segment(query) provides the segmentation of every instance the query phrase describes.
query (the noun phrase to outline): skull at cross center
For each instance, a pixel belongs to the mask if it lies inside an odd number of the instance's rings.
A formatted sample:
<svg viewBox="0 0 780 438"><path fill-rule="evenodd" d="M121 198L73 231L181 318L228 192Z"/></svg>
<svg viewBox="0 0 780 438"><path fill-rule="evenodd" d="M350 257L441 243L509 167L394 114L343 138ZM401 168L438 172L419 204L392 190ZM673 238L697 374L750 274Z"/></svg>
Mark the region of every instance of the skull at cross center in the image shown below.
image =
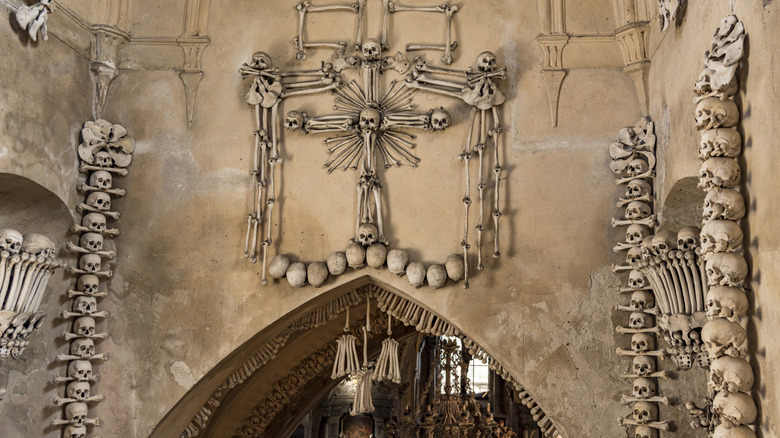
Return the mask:
<svg viewBox="0 0 780 438"><path fill-rule="evenodd" d="M376 109L368 107L370 108L363 109L360 113L359 127L363 131L376 131L379 127L381 120L381 115Z"/></svg>

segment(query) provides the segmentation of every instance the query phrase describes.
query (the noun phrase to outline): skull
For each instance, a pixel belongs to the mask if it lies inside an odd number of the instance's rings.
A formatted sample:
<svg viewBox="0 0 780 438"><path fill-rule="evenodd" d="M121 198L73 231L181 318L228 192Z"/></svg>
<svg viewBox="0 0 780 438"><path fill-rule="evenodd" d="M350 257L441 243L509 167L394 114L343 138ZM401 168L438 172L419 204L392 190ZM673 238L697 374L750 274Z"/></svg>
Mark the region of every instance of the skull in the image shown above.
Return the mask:
<svg viewBox="0 0 780 438"><path fill-rule="evenodd" d="M713 220L704 225L701 232L701 247L703 253L712 252L718 253L723 252L732 252L741 247L743 238L743 233L739 225L734 222L726 220Z"/></svg>
<svg viewBox="0 0 780 438"><path fill-rule="evenodd" d="M648 376L656 370L655 360L648 356L635 356L632 362L632 369L635 374L641 376Z"/></svg>
<svg viewBox="0 0 780 438"><path fill-rule="evenodd" d="M70 351L72 355L81 357L86 359L94 355L95 350L95 346L93 340L89 338L78 338L72 341Z"/></svg>
<svg viewBox="0 0 780 438"><path fill-rule="evenodd" d="M368 266L380 269L385 263L388 251L387 247L383 244L378 242L370 245L366 250L366 263Z"/></svg>
<svg viewBox="0 0 780 438"><path fill-rule="evenodd" d="M95 333L95 319L86 316L76 319L73 324L73 333L85 337L92 337Z"/></svg>
<svg viewBox="0 0 780 438"><path fill-rule="evenodd" d="M657 430L646 426L636 426L634 433L634 438L657 438Z"/></svg>
<svg viewBox="0 0 780 438"><path fill-rule="evenodd" d="M725 424L720 424L715 430L711 438L756 438L755 432L747 426L733 426L730 428Z"/></svg>
<svg viewBox="0 0 780 438"><path fill-rule="evenodd" d="M636 291L632 293L630 303L630 307L635 310L639 310L648 309L653 307L654 301L652 293L645 291Z"/></svg>
<svg viewBox="0 0 780 438"><path fill-rule="evenodd" d="M713 399L712 412L723 419L724 424L728 429L729 422L734 427L744 424L750 424L755 421L757 414L757 408L752 398L749 394L738 392L733 393L725 392L721 392Z"/></svg>
<svg viewBox="0 0 780 438"><path fill-rule="evenodd" d="M362 131L375 131L378 129L381 118L380 113L376 109L372 108L367 108L360 111L360 116L359 125Z"/></svg>
<svg viewBox="0 0 780 438"><path fill-rule="evenodd" d="M438 289L442 287L445 283L447 279L447 273L446 268L442 265L437 264L433 264L428 267L426 275L426 279L429 286L434 289Z"/></svg>
<svg viewBox="0 0 780 438"><path fill-rule="evenodd" d="M12 255L18 254L20 252L23 240L24 239L22 234L15 230L9 228L0 230L0 249L7 251Z"/></svg>
<svg viewBox="0 0 780 438"><path fill-rule="evenodd" d="M655 396L657 391L655 382L647 378L642 377L634 380L633 387L633 393L634 397L642 399L646 399Z"/></svg>
<svg viewBox="0 0 780 438"><path fill-rule="evenodd" d="M91 315L97 308L96 298L87 296L78 296L74 301L72 308L73 312L82 314L83 315Z"/></svg>
<svg viewBox="0 0 780 438"><path fill-rule="evenodd" d="M653 257L653 253L652 242L655 235L651 235L644 238L640 246L641 258L644 259L649 259Z"/></svg>
<svg viewBox="0 0 780 438"><path fill-rule="evenodd" d="M305 264L299 262L297 263L292 263L288 268L285 275L289 284L294 287L302 287L306 284L307 272L307 268Z"/></svg>
<svg viewBox="0 0 780 438"><path fill-rule="evenodd" d="M425 265L420 262L410 262L406 269L406 273L407 279L410 285L417 288L421 287L423 285L427 271Z"/></svg>
<svg viewBox="0 0 780 438"><path fill-rule="evenodd" d="M714 157L729 157L734 158L738 157L741 153L742 140L739 132L733 129L728 129L723 128L719 129L713 129L703 132L701 139L699 153L699 159L704 160Z"/></svg>
<svg viewBox="0 0 780 438"><path fill-rule="evenodd" d="M251 67L262 70L269 69L273 68L273 63L272 59L268 54L264 52L258 51L253 54L251 60Z"/></svg>
<svg viewBox="0 0 780 438"><path fill-rule="evenodd" d="M629 182L627 186L625 195L626 199L636 199L643 196L650 194L652 192L652 188L646 180L642 179L634 179Z"/></svg>
<svg viewBox="0 0 780 438"><path fill-rule="evenodd" d="M629 326L633 329L638 329L649 328L652 324L652 317L642 312L632 312L629 318Z"/></svg>
<svg viewBox="0 0 780 438"><path fill-rule="evenodd" d="M43 235L35 233L31 233L24 235L21 250L23 252L36 255L40 255L47 258L51 258L54 255L56 248L53 242L47 237Z"/></svg>
<svg viewBox="0 0 780 438"><path fill-rule="evenodd" d="M77 381L69 383L67 387L66 392L69 398L73 398L79 401L83 401L90 397L90 390L91 388L89 382L82 382Z"/></svg>
<svg viewBox="0 0 780 438"><path fill-rule="evenodd" d="M94 232L100 233L106 229L107 219L103 214L93 212L85 215L82 220L82 226L83 226Z"/></svg>
<svg viewBox="0 0 780 438"><path fill-rule="evenodd" d="M366 251L364 246L357 242L353 242L348 245L345 252L348 266L354 269L360 269L364 267L364 263L365 259Z"/></svg>
<svg viewBox="0 0 780 438"><path fill-rule="evenodd" d="M87 196L86 203L88 205L95 208L100 211L106 211L110 210L111 204L111 197L107 193L101 192L92 192Z"/></svg>
<svg viewBox="0 0 780 438"><path fill-rule="evenodd" d="M79 262L79 266L82 270L87 271L93 274L100 271L101 265L101 259L99 255L93 254L85 254L81 256Z"/></svg>
<svg viewBox="0 0 780 438"><path fill-rule="evenodd" d="M387 263L388 269L391 273L397 277L400 277L404 275L406 266L409 260L408 253L404 250L394 249L388 252L387 259Z"/></svg>
<svg viewBox="0 0 780 438"><path fill-rule="evenodd" d="M464 272L465 266L464 259L462 254L450 254L445 261L445 268L446 268L448 277L452 280L457 282L464 278Z"/></svg>
<svg viewBox="0 0 780 438"><path fill-rule="evenodd" d="M89 274L80 276L77 282L78 290L90 295L94 294L98 292L99 280L97 276L91 275Z"/></svg>
<svg viewBox="0 0 780 438"><path fill-rule="evenodd" d="M110 189L112 186L112 175L106 171L101 170L95 172L91 174L90 179L90 185L99 189Z"/></svg>
<svg viewBox="0 0 780 438"><path fill-rule="evenodd" d="M285 121L285 127L290 130L297 130L303 127L304 121L303 117L301 113L297 111L289 111L286 116Z"/></svg>
<svg viewBox="0 0 780 438"><path fill-rule="evenodd" d="M699 228L691 226L681 228L677 235L677 248L684 251L693 250L698 246L699 237L701 232Z"/></svg>
<svg viewBox="0 0 780 438"><path fill-rule="evenodd" d="M362 46L362 51L364 58L368 61L374 61L378 60L381 56L381 45L377 40L373 39L366 39Z"/></svg>
<svg viewBox="0 0 780 438"><path fill-rule="evenodd" d="M322 262L314 262L309 264L307 268L307 277L309 284L315 287L320 287L326 280L328 276L328 269L326 264Z"/></svg>
<svg viewBox="0 0 780 438"><path fill-rule="evenodd" d="M742 352L741 347L745 342L747 335L745 330L740 324L720 318L709 321L702 330L702 339L711 359L714 360L724 355L738 357L742 356Z"/></svg>
<svg viewBox="0 0 780 438"><path fill-rule="evenodd" d="M67 425L63 432L63 438L86 438L87 431L85 426Z"/></svg>
<svg viewBox="0 0 780 438"><path fill-rule="evenodd" d="M637 177L637 176L645 174L649 171L649 167L647 162L639 158L635 158L629 163L628 168L628 174L633 177Z"/></svg>
<svg viewBox="0 0 780 438"><path fill-rule="evenodd" d="M93 233L89 232L82 235L80 239L80 243L81 247L91 252L96 252L101 251L103 246L104 240L103 236L97 233Z"/></svg>
<svg viewBox="0 0 780 438"><path fill-rule="evenodd" d="M375 225L370 223L361 224L358 229L358 237L357 241L364 246L369 246L374 243L378 241L378 230Z"/></svg>
<svg viewBox="0 0 780 438"><path fill-rule="evenodd" d="M654 350L655 345L654 338L650 334L644 333L637 333L632 336L631 346L632 350L636 353L643 353Z"/></svg>
<svg viewBox="0 0 780 438"><path fill-rule="evenodd" d="M432 130L437 131L441 131L446 129L449 127L451 118L449 113L441 107L440 108L431 110L429 114L430 118L430 125Z"/></svg>
<svg viewBox="0 0 780 438"><path fill-rule="evenodd" d="M104 168L113 166L113 161L109 153L105 151L100 151L95 154L95 161L98 167L102 167Z"/></svg>
<svg viewBox="0 0 780 438"><path fill-rule="evenodd" d="M653 236L652 244L653 254L659 256L667 254L670 250L675 249L676 241L676 235L670 231L662 231Z"/></svg>
<svg viewBox="0 0 780 438"><path fill-rule="evenodd" d="M640 271L636 270L632 270L629 274L628 285L632 288L636 289L643 288L647 285L645 276Z"/></svg>
<svg viewBox="0 0 780 438"><path fill-rule="evenodd" d="M705 190L710 190L714 188L731 188L737 185L741 178L741 171L739 165L735 159L729 158L717 157L708 159L702 163L700 170L700 181L698 187Z"/></svg>
<svg viewBox="0 0 780 438"><path fill-rule="evenodd" d="M640 245L643 239L651 234L651 230L646 226L638 224L632 224L627 228L626 235L626 243L633 245Z"/></svg>
<svg viewBox="0 0 780 438"><path fill-rule="evenodd" d="M628 250L626 258L627 263L631 265L635 264L641 261L642 259L642 250L638 247L633 247Z"/></svg>
<svg viewBox="0 0 780 438"><path fill-rule="evenodd" d="M497 62L495 54L489 51L481 52L476 59L475 63L478 70L484 72L491 72L497 69Z"/></svg>
<svg viewBox="0 0 780 438"><path fill-rule="evenodd" d="M632 201L627 205L625 212L626 218L630 220L641 220L646 219L652 214L652 210L650 206L646 203L641 201Z"/></svg>
<svg viewBox="0 0 780 438"><path fill-rule="evenodd" d="M716 286L709 289L707 296L707 318L725 318L733 322L737 322L740 317L745 315L748 305L748 301L746 295L741 289L725 286Z"/></svg>
<svg viewBox="0 0 780 438"><path fill-rule="evenodd" d="M85 360L76 360L70 362L68 366L68 375L78 381L88 381L92 380L93 376L93 369L92 365L89 361Z"/></svg>
<svg viewBox="0 0 780 438"><path fill-rule="evenodd" d="M88 414L88 407L86 403L80 402L74 402L67 405L65 409L65 414L66 418L70 421L72 425L78 427L83 426Z"/></svg>
<svg viewBox="0 0 780 438"><path fill-rule="evenodd" d="M346 270L347 264L346 256L344 252L340 251L333 251L329 256L326 262L328 270L330 274L335 276L343 274Z"/></svg>
<svg viewBox="0 0 780 438"><path fill-rule="evenodd" d="M656 405L648 402L636 402L633 408L632 414L633 418L637 423L641 424L645 424L656 421L658 414L658 409Z"/></svg>
<svg viewBox="0 0 780 438"><path fill-rule="evenodd" d="M739 111L734 101L728 99L722 100L718 97L708 97L701 100L697 106L695 119L697 129L702 130L709 130L715 128L729 128L735 126L739 120Z"/></svg>
<svg viewBox="0 0 780 438"><path fill-rule="evenodd" d="M734 190L725 188L723 189L714 189L709 191L706 196L703 212L703 220L725 219L735 221L741 219L745 216L746 210L745 200L740 193Z"/></svg>
<svg viewBox="0 0 780 438"><path fill-rule="evenodd" d="M287 271L291 263L290 259L287 255L281 254L277 254L272 258L270 262L268 271L269 275L273 278L279 279L284 278Z"/></svg>
<svg viewBox="0 0 780 438"><path fill-rule="evenodd" d="M715 391L722 392L749 392L753 386L754 382L754 373L749 363L744 359L724 356L712 362L710 366L710 374L708 384L709 388Z"/></svg>
<svg viewBox="0 0 780 438"><path fill-rule="evenodd" d="M748 267L744 257L738 254L727 252L713 254L707 259L706 266L706 270L709 286L716 286L720 285L725 286L737 287L744 282L748 274Z"/></svg>

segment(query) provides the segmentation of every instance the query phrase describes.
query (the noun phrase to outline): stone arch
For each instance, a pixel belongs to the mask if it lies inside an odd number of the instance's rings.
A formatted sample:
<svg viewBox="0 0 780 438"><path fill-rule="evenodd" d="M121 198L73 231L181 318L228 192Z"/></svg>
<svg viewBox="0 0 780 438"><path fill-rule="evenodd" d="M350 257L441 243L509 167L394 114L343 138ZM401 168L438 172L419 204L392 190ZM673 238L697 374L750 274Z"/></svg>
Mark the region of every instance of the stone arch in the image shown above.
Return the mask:
<svg viewBox="0 0 780 438"><path fill-rule="evenodd" d="M566 437L565 432L537 403L534 398L508 370L489 355L487 351L443 316L417 302L406 294L368 276L364 276L319 295L264 329L224 359L186 394L161 421L150 436L154 438L178 435L182 438L195 437L254 437L275 436L282 431L275 418L291 403L301 402L295 395L313 389L312 382L320 382L319 389L323 391L322 379L329 380L338 337L344 325L343 313L350 307L352 314L350 330L357 335L365 320L365 303L367 295L372 302L371 323L375 329L369 339L369 350L378 353L387 321L384 312L392 312L397 320L393 329L395 338L419 333L458 336L474 357L482 359L498 374L516 389L522 403L531 410L534 419L547 437Z"/></svg>

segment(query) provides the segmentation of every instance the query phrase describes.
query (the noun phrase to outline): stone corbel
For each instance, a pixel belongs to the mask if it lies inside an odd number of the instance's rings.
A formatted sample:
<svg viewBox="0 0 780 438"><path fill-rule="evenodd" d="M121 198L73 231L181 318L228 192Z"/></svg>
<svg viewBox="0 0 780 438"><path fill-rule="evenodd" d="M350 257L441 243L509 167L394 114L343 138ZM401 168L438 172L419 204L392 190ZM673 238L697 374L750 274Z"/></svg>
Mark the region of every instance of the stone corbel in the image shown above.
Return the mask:
<svg viewBox="0 0 780 438"><path fill-rule="evenodd" d="M648 75L650 64L650 60L647 53L647 41L650 23L642 21L629 24L616 30L615 36L620 45L624 60L624 72L633 82L635 86L640 105L644 115L648 115Z"/></svg>
<svg viewBox="0 0 780 438"><path fill-rule="evenodd" d="M182 36L177 39L177 43L182 49L184 53L184 63L179 75L183 83L185 89L187 118L188 126L191 127L193 122L194 110L195 101L199 84L204 74L201 67L201 61L203 53L210 41L208 37L204 36Z"/></svg>
<svg viewBox="0 0 780 438"><path fill-rule="evenodd" d="M94 119L101 119L103 114L110 84L118 74L118 55L123 46L130 42L130 35L114 26L100 25L93 25L90 29L92 37L90 70L95 87L95 92L93 104Z"/></svg>
<svg viewBox="0 0 780 438"><path fill-rule="evenodd" d="M569 36L565 34L542 34L537 36L537 41L543 49L545 58L542 73L546 85L551 114L551 126L556 128L558 121L558 109L561 85L566 75L566 71L563 67L563 51L569 40Z"/></svg>

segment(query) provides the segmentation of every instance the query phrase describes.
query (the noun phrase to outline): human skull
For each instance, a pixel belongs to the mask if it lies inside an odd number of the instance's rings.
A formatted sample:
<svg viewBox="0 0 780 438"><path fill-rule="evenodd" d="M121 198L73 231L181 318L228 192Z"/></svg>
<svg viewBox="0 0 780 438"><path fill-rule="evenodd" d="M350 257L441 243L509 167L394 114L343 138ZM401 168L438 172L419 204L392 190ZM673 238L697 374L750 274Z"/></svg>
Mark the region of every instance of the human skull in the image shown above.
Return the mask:
<svg viewBox="0 0 780 438"><path fill-rule="evenodd" d="M73 398L79 401L83 401L90 397L90 384L87 382L82 382L76 381L68 384L66 391L68 397Z"/></svg>
<svg viewBox="0 0 780 438"><path fill-rule="evenodd" d="M85 254L81 256L79 262L79 266L82 270L87 271L93 274L100 271L101 265L101 259L99 255L93 254Z"/></svg>
<svg viewBox="0 0 780 438"><path fill-rule="evenodd" d="M86 403L80 402L74 402L67 405L65 409L65 417L70 421L72 425L77 427L82 426L87 418L88 412L88 407Z"/></svg>
<svg viewBox="0 0 780 438"><path fill-rule="evenodd" d="M715 430L711 438L756 438L755 432L747 426L736 426L724 424L720 424Z"/></svg>
<svg viewBox="0 0 780 438"><path fill-rule="evenodd" d="M716 318L708 322L702 330L702 339L711 359L714 360L724 355L738 357L742 356L742 347L745 342L747 335L745 330L740 324L720 318Z"/></svg>
<svg viewBox="0 0 780 438"><path fill-rule="evenodd" d="M447 273L446 269L443 265L437 264L433 264L428 267L426 275L426 279L429 286L435 289L441 288L445 283L447 279Z"/></svg>
<svg viewBox="0 0 780 438"><path fill-rule="evenodd" d="M113 166L113 160L108 152L104 151L100 151L95 154L95 162L98 167L102 167L104 168Z"/></svg>
<svg viewBox="0 0 780 438"><path fill-rule="evenodd" d="M417 288L421 287L424 283L427 271L425 265L420 262L411 262L406 268L406 274L409 284L414 287Z"/></svg>
<svg viewBox="0 0 780 438"><path fill-rule="evenodd" d="M651 327L652 323L652 316L642 312L634 312L630 314L629 321L629 326L633 329L642 329Z"/></svg>
<svg viewBox="0 0 780 438"><path fill-rule="evenodd" d="M725 286L716 286L709 289L707 296L707 310L706 315L710 318L725 318L733 322L737 322L739 318L745 315L748 305L748 301L745 292L737 288Z"/></svg>
<svg viewBox="0 0 780 438"><path fill-rule="evenodd" d="M742 246L743 237L743 233L739 225L732 221L724 220L713 220L704 225L701 232L701 247L703 253L712 252L718 253L723 252L732 252Z"/></svg>
<svg viewBox="0 0 780 438"><path fill-rule="evenodd" d="M647 378L641 377L634 380L633 387L633 393L634 397L642 399L646 399L655 396L657 391L655 382Z"/></svg>
<svg viewBox="0 0 780 438"><path fill-rule="evenodd" d="M379 59L381 55L381 46L379 42L375 39L368 38L362 45L362 52L365 59L369 61L375 61Z"/></svg>
<svg viewBox="0 0 780 438"><path fill-rule="evenodd" d="M404 275L406 266L409 260L409 257L407 251L398 249L390 250L387 256L387 263L388 269L391 273L397 277L400 277Z"/></svg>
<svg viewBox="0 0 780 438"><path fill-rule="evenodd" d="M284 278L285 275L291 263L290 259L287 255L281 254L276 254L272 259L269 264L268 274L273 278L278 279Z"/></svg>
<svg viewBox="0 0 780 438"><path fill-rule="evenodd" d="M750 424L755 421L757 414L757 408L755 402L749 394L738 392L731 393L729 392L721 392L713 399L712 412L721 418L726 426L731 422L732 428L744 424Z"/></svg>
<svg viewBox="0 0 780 438"><path fill-rule="evenodd" d="M73 333L80 336L87 337L92 337L95 333L95 328L96 322L92 317L84 316L86 317L81 317L75 320L73 324Z"/></svg>
<svg viewBox="0 0 780 438"><path fill-rule="evenodd" d="M82 225L92 231L100 233L106 229L107 219L103 214L93 212L85 215L82 220Z"/></svg>
<svg viewBox="0 0 780 438"><path fill-rule="evenodd" d="M632 220L641 220L646 219L652 214L652 210L650 206L646 203L641 201L631 201L626 208L625 213L627 219Z"/></svg>
<svg viewBox="0 0 780 438"><path fill-rule="evenodd" d="M647 284L645 276L639 271L634 269L629 273L629 277L628 282L629 287L637 289L646 287Z"/></svg>
<svg viewBox="0 0 780 438"><path fill-rule="evenodd" d="M378 128L381 120L381 116L378 110L371 108L365 108L360 112L359 121L359 126L362 131L376 131Z"/></svg>
<svg viewBox="0 0 780 438"><path fill-rule="evenodd" d="M629 176L636 177L645 174L649 171L649 167L647 162L640 158L636 158L630 161L627 169Z"/></svg>
<svg viewBox="0 0 780 438"><path fill-rule="evenodd" d="M629 307L637 311L642 310L649 309L653 307L654 301L653 295L648 291L636 291L632 293Z"/></svg>
<svg viewBox="0 0 780 438"><path fill-rule="evenodd" d="M491 72L497 69L497 62L496 55L489 51L484 51L478 55L475 62L477 69L482 72Z"/></svg>
<svg viewBox="0 0 780 438"><path fill-rule="evenodd" d="M632 224L627 228L626 235L626 243L633 245L641 245L642 240L651 234L651 230L647 226L639 224Z"/></svg>
<svg viewBox="0 0 780 438"><path fill-rule="evenodd" d="M708 384L709 388L715 391L724 392L749 392L753 386L754 382L754 373L750 364L744 359L727 356L723 356L712 362L710 366L710 372Z"/></svg>
<svg viewBox="0 0 780 438"><path fill-rule="evenodd" d="M628 199L636 199L643 196L650 194L652 192L652 188L646 180L642 179L632 179L628 184L626 189L625 198Z"/></svg>
<svg viewBox="0 0 780 438"><path fill-rule="evenodd" d="M626 260L628 264L632 265L638 263L642 260L642 250L638 247L631 247L627 252Z"/></svg>
<svg viewBox="0 0 780 438"><path fill-rule="evenodd" d="M111 197L107 193L101 192L91 192L87 197L86 204L100 211L106 211L110 210L111 204Z"/></svg>
<svg viewBox="0 0 780 438"><path fill-rule="evenodd" d="M727 157L736 158L741 154L742 144L741 135L735 129L717 128L703 132L701 139L699 153L699 159L704 160L714 157Z"/></svg>
<svg viewBox="0 0 780 438"><path fill-rule="evenodd" d="M455 282L459 281L464 278L464 271L465 267L463 255L461 254L450 254L445 261L445 268L446 268L448 277Z"/></svg>
<svg viewBox="0 0 780 438"><path fill-rule="evenodd" d="M349 244L346 250L346 255L347 263L351 268L356 269L360 269L364 267L364 264L366 252L364 246L357 242L353 242Z"/></svg>
<svg viewBox="0 0 780 438"><path fill-rule="evenodd" d="M103 246L104 240L103 236L97 233L88 232L83 234L80 239L80 243L81 247L91 252L96 252L101 251Z"/></svg>
<svg viewBox="0 0 780 438"><path fill-rule="evenodd" d="M732 189L723 188L725 189L714 189L709 191L706 196L703 212L703 220L725 219L735 221L742 219L746 213L746 208L745 201L740 193Z"/></svg>
<svg viewBox="0 0 780 438"><path fill-rule="evenodd" d="M698 227L688 226L679 230L677 234L677 248L684 251L693 250L698 246L699 239L701 231Z"/></svg>
<svg viewBox="0 0 780 438"><path fill-rule="evenodd" d="M636 353L643 353L654 350L655 345L654 338L650 334L644 333L637 333L632 335L631 348Z"/></svg>
<svg viewBox="0 0 780 438"><path fill-rule="evenodd" d="M633 418L637 423L641 424L645 424L656 421L658 414L658 407L654 404L647 402L638 402L634 404L632 414Z"/></svg>
<svg viewBox="0 0 780 438"><path fill-rule="evenodd" d="M80 291L90 295L94 294L98 292L99 280L97 276L89 274L80 276L77 282L77 286Z"/></svg>
<svg viewBox="0 0 780 438"><path fill-rule="evenodd" d="M378 229L374 224L370 223L366 223L360 225L358 229L358 235L357 241L362 245L367 247L378 241Z"/></svg>
<svg viewBox="0 0 780 438"><path fill-rule="evenodd" d="M729 99L722 100L718 97L708 97L701 100L698 104L696 110L696 127L700 130L709 130L715 128L729 128L735 126L739 120L739 111L735 102Z"/></svg>
<svg viewBox="0 0 780 438"><path fill-rule="evenodd" d="M21 250L22 244L24 238L22 234L15 230L7 228L0 230L0 249L7 251L12 255L18 254Z"/></svg>
<svg viewBox="0 0 780 438"><path fill-rule="evenodd" d="M84 360L76 360L70 362L68 366L68 375L78 381L89 381L93 379L93 368L91 362Z"/></svg>
<svg viewBox="0 0 780 438"><path fill-rule="evenodd" d="M710 190L716 188L732 188L738 184L741 178L741 170L736 160L731 158L715 157L717 158L710 158L703 162L700 171L700 181L698 187L705 190Z"/></svg>
<svg viewBox="0 0 780 438"><path fill-rule="evenodd" d="M439 131L447 129L449 127L451 118L449 113L441 107L440 108L432 110L430 114L430 121L431 129L435 131Z"/></svg>
<svg viewBox="0 0 780 438"><path fill-rule="evenodd" d="M268 54L264 52L258 51L253 54L251 60L251 67L258 69L269 69L273 68L273 63L272 59Z"/></svg>
<svg viewBox="0 0 780 438"><path fill-rule="evenodd" d="M388 252L388 248L383 244L378 242L370 245L366 250L366 264L371 267L379 269L384 265Z"/></svg>
<svg viewBox="0 0 780 438"><path fill-rule="evenodd" d="M85 426L67 425L63 432L63 438L86 438L87 431Z"/></svg>
<svg viewBox="0 0 780 438"><path fill-rule="evenodd" d="M297 111L289 111L286 116L285 121L285 127L290 130L297 130L303 127L304 121L303 117L301 113Z"/></svg>
<svg viewBox="0 0 780 438"><path fill-rule="evenodd" d="M335 276L343 274L346 270L347 265L347 261L345 253L341 251L333 251L329 256L326 263L328 270L330 274Z"/></svg>
<svg viewBox="0 0 780 438"><path fill-rule="evenodd" d="M109 189L112 187L112 183L113 179L111 174L106 171L100 170L92 173L90 177L90 185L99 189Z"/></svg>
<svg viewBox="0 0 780 438"><path fill-rule="evenodd" d="M97 310L97 303L95 297L85 296L79 296L73 301L72 309L74 313L78 313L82 315L90 315Z"/></svg>
<svg viewBox="0 0 780 438"><path fill-rule="evenodd" d="M748 274L748 267L744 257L738 254L729 252L712 254L707 260L705 267L709 286L719 286L717 285L736 287L740 286L746 279Z"/></svg>
<svg viewBox="0 0 780 438"><path fill-rule="evenodd" d="M292 263L288 268L285 275L289 283L292 287L302 287L306 284L307 272L307 268L305 264L299 262L297 263Z"/></svg>
<svg viewBox="0 0 780 438"><path fill-rule="evenodd" d="M657 430L646 426L640 425L635 428L634 434L634 438L657 438L658 434Z"/></svg>
<svg viewBox="0 0 780 438"><path fill-rule="evenodd" d="M662 231L654 235L652 242L653 253L657 256L664 255L668 253L671 250L675 249L676 243L676 235L670 231Z"/></svg>
<svg viewBox="0 0 780 438"><path fill-rule="evenodd" d="M41 234L34 233L30 233L23 236L23 240L21 248L21 251L34 255L40 255L47 258L51 258L54 254L56 248L53 242L47 237Z"/></svg>
<svg viewBox="0 0 780 438"><path fill-rule="evenodd" d="M72 355L81 357L82 358L88 358L94 355L95 350L95 346L93 340L89 338L78 338L72 341L70 351Z"/></svg>
<svg viewBox="0 0 780 438"><path fill-rule="evenodd" d="M632 362L632 369L635 374L641 376L648 376L656 371L656 367L654 359L648 356L635 356Z"/></svg>
<svg viewBox="0 0 780 438"><path fill-rule="evenodd" d="M641 259L649 259L654 257L652 245L652 240L653 242L654 234L649 236L645 237L642 241L640 245Z"/></svg>

